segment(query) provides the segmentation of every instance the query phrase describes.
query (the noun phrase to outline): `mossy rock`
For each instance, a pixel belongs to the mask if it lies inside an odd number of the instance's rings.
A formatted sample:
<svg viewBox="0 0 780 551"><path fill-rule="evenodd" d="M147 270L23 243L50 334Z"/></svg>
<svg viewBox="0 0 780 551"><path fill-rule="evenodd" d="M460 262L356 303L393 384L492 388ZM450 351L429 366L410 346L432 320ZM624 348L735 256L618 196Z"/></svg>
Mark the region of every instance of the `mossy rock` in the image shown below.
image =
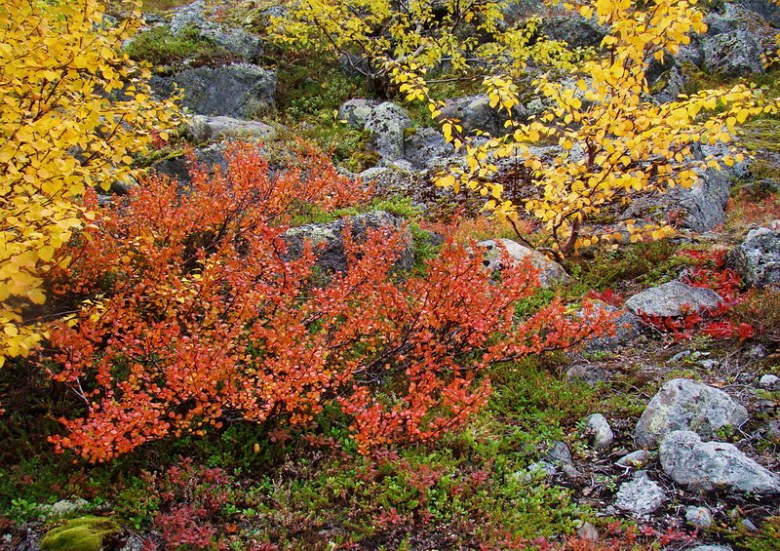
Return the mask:
<svg viewBox="0 0 780 551"><path fill-rule="evenodd" d="M62 526L52 529L46 534L41 543L41 549L47 551L100 551L104 538L109 535L118 532L121 528L113 521L104 517L86 516L71 520Z"/></svg>

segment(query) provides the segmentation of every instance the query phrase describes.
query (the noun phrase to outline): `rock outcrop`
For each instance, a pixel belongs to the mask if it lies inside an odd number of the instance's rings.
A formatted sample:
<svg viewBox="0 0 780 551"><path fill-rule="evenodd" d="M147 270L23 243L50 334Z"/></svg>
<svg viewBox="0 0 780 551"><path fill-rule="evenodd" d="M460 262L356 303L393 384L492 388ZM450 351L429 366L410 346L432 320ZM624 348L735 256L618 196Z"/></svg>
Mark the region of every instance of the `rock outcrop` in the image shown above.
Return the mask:
<svg viewBox="0 0 780 551"><path fill-rule="evenodd" d="M637 444L644 447L653 448L667 434L673 431L685 430L692 431L706 438L715 437L718 430L727 427L737 428L748 420L748 413L746 409L721 390L687 379L676 379L666 382L651 400L641 417L634 431L634 438Z"/></svg>

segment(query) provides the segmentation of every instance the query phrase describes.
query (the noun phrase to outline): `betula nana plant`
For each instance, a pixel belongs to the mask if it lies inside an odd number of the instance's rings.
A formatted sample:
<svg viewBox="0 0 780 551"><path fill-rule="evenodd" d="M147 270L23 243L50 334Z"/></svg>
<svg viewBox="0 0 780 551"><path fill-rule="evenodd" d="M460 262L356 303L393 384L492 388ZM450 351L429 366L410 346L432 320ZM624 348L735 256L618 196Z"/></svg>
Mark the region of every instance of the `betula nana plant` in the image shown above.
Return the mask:
<svg viewBox="0 0 780 551"><path fill-rule="evenodd" d="M351 418L353 435L362 452L388 443L432 439L461 424L488 399L491 387L486 368L495 363L573 345L606 329L611 315L587 305L582 315L570 316L558 300L526 319L515 319L514 304L537 290L535 271L528 264L507 268L497 282L469 249L450 241L426 267L424 276L397 274L393 267L408 239L403 232L375 230L358 243L347 228L343 234L348 270L324 277L317 266L318 247L307 245L298 257L291 257L285 236L290 216L305 204L329 211L366 199L364 186L341 175L321 157L311 152L300 155L297 168L271 174L265 161L253 147L236 145L228 151L229 169L210 177L206 168L193 167L191 185L183 190L178 183L157 178L133 190L127 199L97 216L61 254L72 257L70 264L51 275L51 286L66 299L76 293L85 298L77 314L55 323L50 333L51 376L77 396L82 408L71 417L60 419L65 433L51 438L58 450L71 449L89 462L104 462L150 441L204 431L229 419L307 428L328 403L339 408Z"/></svg>
<svg viewBox="0 0 780 551"><path fill-rule="evenodd" d="M176 111L172 104L152 102L145 80L149 73L133 64L121 51L121 45L134 29L136 19L132 17L114 26L106 20L103 3L93 0L60 0L52 3L35 0L3 0L0 9L0 367L7 357L26 356L42 337L40 328L23 320L24 308L46 302L42 276L55 265L54 255L90 217L79 200L89 187L100 186L107 190L112 182L124 180L131 172L132 153L146 149L155 135L165 137L165 128L173 122ZM61 256L55 261L64 265L69 259ZM126 6L135 10L139 6L130 1Z"/></svg>

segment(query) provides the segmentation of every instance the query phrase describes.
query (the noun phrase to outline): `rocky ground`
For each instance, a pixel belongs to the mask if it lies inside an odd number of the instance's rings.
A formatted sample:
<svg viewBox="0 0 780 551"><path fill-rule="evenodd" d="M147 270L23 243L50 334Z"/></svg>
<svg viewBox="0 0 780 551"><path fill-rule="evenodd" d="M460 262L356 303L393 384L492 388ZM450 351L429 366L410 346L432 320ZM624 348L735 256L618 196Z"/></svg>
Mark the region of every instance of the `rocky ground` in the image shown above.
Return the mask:
<svg viewBox="0 0 780 551"><path fill-rule="evenodd" d="M697 185L615 215L635 218L664 208L679 224L679 234L670 241L591 253L598 256L558 264L512 240L510 234L486 221L472 223L487 266L498 271L497 240L519 261L529 255L541 274L540 304L558 294L574 300L588 293L621 314L615 336L591 342L582 351L535 359L494 373L496 392L487 410L462 431L437 444L393 451L371 463L337 444L346 437L338 424L324 428L321 441L276 441L274 452L253 453L254 437L237 425L205 442L152 449L112 467L62 469L63 465L38 456L45 442L21 443L40 427L6 428L0 485L9 496L0 515L0 549L38 550L43 533L57 526L106 535L104 549L146 549L175 528L191 535L169 549L413 549L540 548L569 541L572 549L686 549L705 551L780 549L780 424L780 288L780 160L776 119L745 128L741 140L753 157L727 171L706 170ZM225 139L257 140L280 167L291 135L302 134L333 148L332 127L343 144L333 149L343 171L375 183L378 196L371 211L346 215L358 232L411 220L416 229L403 267L413 268L418 247L436 244L435 224L479 201L429 186L433 172L457 158L438 130L424 125L401 102L361 97L360 82L342 75L328 82L331 66L314 85L339 103L337 116L328 102L307 104L291 69L272 63L277 52L257 31L257 21L238 26L220 6L202 1L146 16L147 35L127 47L130 54L157 64L153 87L162 97L182 89L182 103L194 115L182 133L202 163L222 165ZM708 14L709 33L696 39L656 80L656 98L665 102L711 73L727 80L748 78L776 85L777 72L767 74L762 59L780 25L780 8L759 2L728 2ZM329 271L343 269L342 219L320 221L313 217L288 232L292 249L307 239L326 244L322 262ZM446 112L463 120L464 128L503 129L485 95L465 95L448 99ZM547 32L579 44L597 44L604 32L585 20L549 18ZM186 164L178 141L145 161L161 173L186 180ZM42 407L43 397L26 397L28 412ZM532 99L520 109L522 116L538 109ZM510 176L514 166L508 162L501 177ZM179 50L164 52L165 40Z"/></svg>

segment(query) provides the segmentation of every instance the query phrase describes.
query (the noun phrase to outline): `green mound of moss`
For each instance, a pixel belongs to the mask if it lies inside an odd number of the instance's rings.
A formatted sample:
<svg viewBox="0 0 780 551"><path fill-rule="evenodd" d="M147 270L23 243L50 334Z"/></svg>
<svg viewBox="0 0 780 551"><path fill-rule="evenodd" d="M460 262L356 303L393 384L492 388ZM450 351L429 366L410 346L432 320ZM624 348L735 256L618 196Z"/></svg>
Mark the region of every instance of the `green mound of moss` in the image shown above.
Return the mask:
<svg viewBox="0 0 780 551"><path fill-rule="evenodd" d="M104 538L109 535L119 531L119 526L111 520L103 517L87 516L71 520L62 526L52 529L46 534L41 543L41 549L48 551L100 551Z"/></svg>

